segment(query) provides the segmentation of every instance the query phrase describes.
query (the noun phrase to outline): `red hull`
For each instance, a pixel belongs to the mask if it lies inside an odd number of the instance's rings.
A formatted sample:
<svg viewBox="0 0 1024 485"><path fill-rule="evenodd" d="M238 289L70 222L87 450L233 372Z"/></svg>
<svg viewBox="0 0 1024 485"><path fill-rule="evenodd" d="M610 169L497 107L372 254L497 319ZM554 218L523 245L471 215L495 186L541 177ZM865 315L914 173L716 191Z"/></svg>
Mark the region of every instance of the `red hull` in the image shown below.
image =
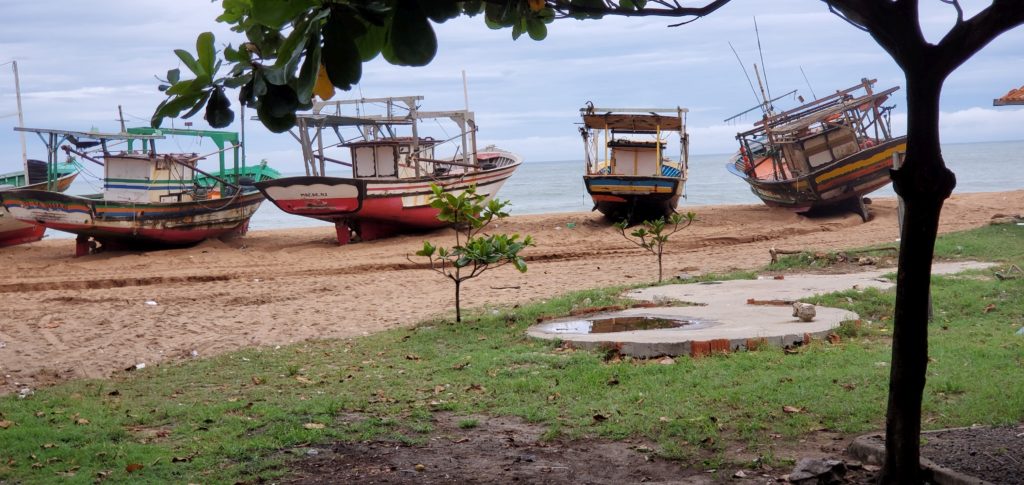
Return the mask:
<svg viewBox="0 0 1024 485"><path fill-rule="evenodd" d="M46 227L38 225L28 225L18 229L8 231L0 232L0 247L10 246L37 241L43 238Z"/></svg>

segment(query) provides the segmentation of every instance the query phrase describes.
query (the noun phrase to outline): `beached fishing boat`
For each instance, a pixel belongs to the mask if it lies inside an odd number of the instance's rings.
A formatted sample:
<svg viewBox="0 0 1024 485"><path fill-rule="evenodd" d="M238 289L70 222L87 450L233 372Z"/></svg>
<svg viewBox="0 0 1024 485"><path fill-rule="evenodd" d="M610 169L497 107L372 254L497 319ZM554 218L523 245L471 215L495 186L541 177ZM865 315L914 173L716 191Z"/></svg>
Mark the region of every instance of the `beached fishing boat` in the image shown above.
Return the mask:
<svg viewBox="0 0 1024 485"><path fill-rule="evenodd" d="M685 184L688 173L688 149L689 141L685 123L686 108L656 109L615 109L597 108L589 105L581 110L583 125L580 130L585 146L586 171L583 178L586 189L593 201L594 208L610 219L637 222L669 216L674 212L681 197L685 197ZM679 157L675 159L666 157L665 153L672 135L678 136Z"/></svg>
<svg viewBox="0 0 1024 485"><path fill-rule="evenodd" d="M288 213L335 223L338 244L347 244L355 238L366 241L401 233L420 231L443 227L449 224L437 219L439 209L430 206L431 185L435 184L456 195L471 186L476 186L476 193L492 197L522 162L516 154L491 146L477 151L475 117L469 110L429 112L419 110L417 104L423 97L411 96L323 102L315 103L312 114L299 114L294 135L301 145L306 175L259 182L255 184L277 207ZM459 129L446 141L421 135L421 123L428 120L450 120ZM326 174L327 162L350 167L350 176L331 176ZM347 149L350 162L328 155L326 150L334 148ZM440 150L447 143L456 143L456 153L443 159ZM329 134L336 136L337 142L329 142L324 138ZM342 109L358 110L358 114L345 114ZM375 108L382 110L382 114L367 114Z"/></svg>
<svg viewBox="0 0 1024 485"><path fill-rule="evenodd" d="M763 103L764 116L753 129L737 134L740 148L725 167L749 184L753 193L766 204L803 212L822 207L846 205L858 212L866 222L870 216L864 201L865 195L890 183L889 171L893 166L894 154L906 151L906 136L892 136L888 113L893 107L882 105L898 87L874 92L875 80L862 79L860 84L780 113L773 112L768 102Z"/></svg>
<svg viewBox="0 0 1024 485"><path fill-rule="evenodd" d="M55 160L57 151L62 150L103 166L104 173L102 194L75 196L37 190L16 190L0 193L0 202L18 220L76 234L76 257L101 249L114 249L127 247L178 246L193 244L208 238L246 233L250 218L264 198L248 178L241 176L244 172L238 154L240 145L236 133L193 130L161 130L135 129L136 133L104 133L26 128L22 131L37 133L46 143L51 160ZM214 140L220 150L207 155L176 153L157 154L155 141L167 135L199 136ZM215 154L219 155L220 169L214 174L197 167L198 161ZM228 150L234 153L234 168L227 169L224 155ZM116 152L111 150L112 142L124 143L126 147ZM199 182L202 176L215 181L204 184Z"/></svg>

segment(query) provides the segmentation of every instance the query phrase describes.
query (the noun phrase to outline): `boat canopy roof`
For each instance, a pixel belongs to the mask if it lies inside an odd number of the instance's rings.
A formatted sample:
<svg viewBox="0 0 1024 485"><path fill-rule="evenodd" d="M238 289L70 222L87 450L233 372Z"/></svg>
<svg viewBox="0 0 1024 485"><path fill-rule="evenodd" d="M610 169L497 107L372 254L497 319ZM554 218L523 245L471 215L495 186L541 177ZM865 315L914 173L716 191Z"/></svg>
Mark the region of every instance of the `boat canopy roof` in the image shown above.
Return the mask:
<svg viewBox="0 0 1024 485"><path fill-rule="evenodd" d="M110 140L148 140L163 139L166 137L161 134L141 134L122 132L112 133L94 132L96 131L87 132L58 129L51 129L20 127L15 127L14 130L19 131L36 133L41 135L45 134L63 136L70 136L79 139Z"/></svg>
<svg viewBox="0 0 1024 485"><path fill-rule="evenodd" d="M362 116L350 116L323 114L298 114L296 119L301 119L309 125L328 127L357 126L409 125L413 124L414 120L409 117Z"/></svg>
<svg viewBox="0 0 1024 485"><path fill-rule="evenodd" d="M880 92L843 100L833 105L818 109L814 109L809 112L803 112L798 108L789 114L773 122L763 123L769 125L774 132L783 133L797 131L835 115L851 109L860 109L868 107L873 103L880 103L888 99L889 95L900 88L894 87Z"/></svg>
<svg viewBox="0 0 1024 485"><path fill-rule="evenodd" d="M659 131L685 131L685 125L682 114L688 112L686 108L634 109L606 109L589 107L581 109L584 125L589 129L608 129L627 132L648 133Z"/></svg>

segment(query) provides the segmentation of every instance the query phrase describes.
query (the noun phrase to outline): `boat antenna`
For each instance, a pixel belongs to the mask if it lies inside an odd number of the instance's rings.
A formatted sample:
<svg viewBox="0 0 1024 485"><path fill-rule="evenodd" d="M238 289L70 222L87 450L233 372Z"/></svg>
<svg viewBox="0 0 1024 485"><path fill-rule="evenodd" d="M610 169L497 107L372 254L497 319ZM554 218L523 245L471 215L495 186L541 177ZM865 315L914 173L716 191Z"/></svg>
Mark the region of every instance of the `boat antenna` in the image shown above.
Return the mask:
<svg viewBox="0 0 1024 485"><path fill-rule="evenodd" d="M758 96L754 87L751 79L748 72L745 67L733 45L729 42L728 44L741 67L742 70L748 82L748 84L755 99L755 101L760 107L761 103L761 100Z"/></svg>
<svg viewBox="0 0 1024 485"><path fill-rule="evenodd" d="M755 30L762 69L762 75L764 79L765 88L767 92L766 100L772 98L767 77L766 66L763 56L763 52L760 39L758 26L756 20L756 16L753 18Z"/></svg>
<svg viewBox="0 0 1024 485"><path fill-rule="evenodd" d="M119 120L120 124L121 133L125 133L126 131L126 127L123 112L122 106L118 105Z"/></svg>
<svg viewBox="0 0 1024 485"><path fill-rule="evenodd" d="M468 87L467 82L466 71L462 69L462 75L464 94L464 106L466 111L469 112L468 95Z"/></svg>
<svg viewBox="0 0 1024 485"><path fill-rule="evenodd" d="M807 85L811 93L815 100L817 100L818 99L802 67L803 66L800 66L800 70Z"/></svg>

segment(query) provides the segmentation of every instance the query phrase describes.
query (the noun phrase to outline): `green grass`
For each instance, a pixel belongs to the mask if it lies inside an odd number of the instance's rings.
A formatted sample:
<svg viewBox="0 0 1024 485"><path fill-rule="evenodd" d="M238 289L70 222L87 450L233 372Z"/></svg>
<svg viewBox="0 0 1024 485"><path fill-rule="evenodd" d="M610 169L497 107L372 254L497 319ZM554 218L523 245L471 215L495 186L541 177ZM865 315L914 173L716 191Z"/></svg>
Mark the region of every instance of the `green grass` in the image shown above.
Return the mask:
<svg viewBox="0 0 1024 485"><path fill-rule="evenodd" d="M434 430L434 412L453 412L461 429L478 426L480 416L515 416L546 428L545 438L647 438L657 443L660 454L692 466L721 467L727 445L738 443L770 459L775 440L796 440L818 429L855 433L882 428L889 370L893 292L870 290L814 297L813 302L852 309L862 320L843 325L840 345L816 342L792 355L774 348L695 360L680 357L671 365L633 359L605 362L603 353L567 350L552 342L528 339L523 331L539 318L563 315L575 308L619 304L623 287L579 292L525 306L488 308L472 311L461 325L438 320L353 340L309 342L275 349L251 349L207 359L155 366L110 380L77 381L38 391L28 398L0 397L0 459L0 480L30 483L112 481L228 483L258 478L272 479L286 470L282 450L335 440L381 439L423 444ZM1024 279L998 281L982 270L971 277L934 277L935 320L930 326L930 362L924 405L924 428L1020 422L1024 417L1024 338L1013 335L1024 323ZM946 257L990 259L1024 264L1024 227L998 226L943 237L936 254ZM784 413L783 406L799 407L803 412ZM142 470L126 471L130 464L142 465Z"/></svg>

